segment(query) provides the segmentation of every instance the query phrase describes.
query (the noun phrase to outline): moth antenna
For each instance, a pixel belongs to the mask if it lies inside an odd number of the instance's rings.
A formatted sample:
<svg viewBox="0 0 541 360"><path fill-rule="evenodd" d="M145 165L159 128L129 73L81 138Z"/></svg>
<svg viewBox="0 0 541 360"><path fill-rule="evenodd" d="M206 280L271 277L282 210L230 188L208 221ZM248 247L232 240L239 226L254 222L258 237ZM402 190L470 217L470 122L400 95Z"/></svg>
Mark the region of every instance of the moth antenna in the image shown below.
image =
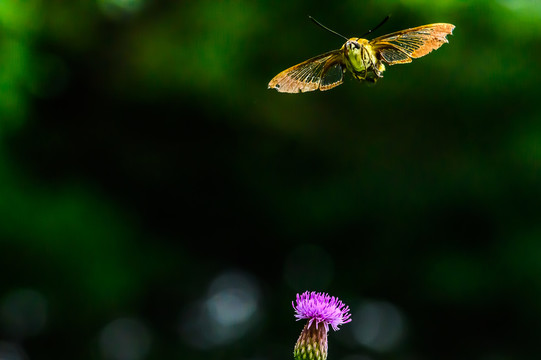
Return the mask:
<svg viewBox="0 0 541 360"><path fill-rule="evenodd" d="M368 35L379 28L389 20L390 16L390 14L389 14L375 27L359 37L363 38L367 35Z"/></svg>
<svg viewBox="0 0 541 360"><path fill-rule="evenodd" d="M309 14L309 19L313 21L315 24L328 31L346 40L347 42L348 38L340 34L335 31L330 29L319 22L311 16Z"/></svg>

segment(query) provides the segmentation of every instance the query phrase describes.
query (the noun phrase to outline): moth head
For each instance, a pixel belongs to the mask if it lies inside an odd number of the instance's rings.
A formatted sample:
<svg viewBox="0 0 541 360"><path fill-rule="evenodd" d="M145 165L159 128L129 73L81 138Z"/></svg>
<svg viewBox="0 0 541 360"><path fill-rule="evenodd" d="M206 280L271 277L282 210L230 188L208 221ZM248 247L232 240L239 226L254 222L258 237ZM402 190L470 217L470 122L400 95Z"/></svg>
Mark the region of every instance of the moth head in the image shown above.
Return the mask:
<svg viewBox="0 0 541 360"><path fill-rule="evenodd" d="M346 43L346 48L350 51L359 50L361 46L359 42L358 43L357 38L350 38Z"/></svg>
<svg viewBox="0 0 541 360"><path fill-rule="evenodd" d="M368 46L370 42L366 39L360 38L349 38L345 44L344 45L344 46L346 53L354 53L358 54L361 53L361 49Z"/></svg>

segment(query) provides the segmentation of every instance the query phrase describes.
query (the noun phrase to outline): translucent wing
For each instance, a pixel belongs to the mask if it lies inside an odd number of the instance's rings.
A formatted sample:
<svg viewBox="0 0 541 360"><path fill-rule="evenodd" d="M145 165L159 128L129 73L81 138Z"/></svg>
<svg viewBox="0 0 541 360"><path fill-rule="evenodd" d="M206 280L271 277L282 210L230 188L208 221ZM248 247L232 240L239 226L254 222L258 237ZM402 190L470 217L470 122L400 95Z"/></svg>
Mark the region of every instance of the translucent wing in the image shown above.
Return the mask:
<svg viewBox="0 0 541 360"><path fill-rule="evenodd" d="M369 42L372 47L381 57L381 59L391 65L411 62L413 58L419 58L437 49L443 44L448 42L446 36L452 33L455 26L451 24L441 23L436 23L417 27L404 30L385 35L374 39Z"/></svg>
<svg viewBox="0 0 541 360"><path fill-rule="evenodd" d="M273 88L280 92L293 93L313 91L318 89L322 91L328 90L337 86L343 82L343 57L340 50L336 50L317 56L287 69L281 72L272 79L268 84L268 88Z"/></svg>

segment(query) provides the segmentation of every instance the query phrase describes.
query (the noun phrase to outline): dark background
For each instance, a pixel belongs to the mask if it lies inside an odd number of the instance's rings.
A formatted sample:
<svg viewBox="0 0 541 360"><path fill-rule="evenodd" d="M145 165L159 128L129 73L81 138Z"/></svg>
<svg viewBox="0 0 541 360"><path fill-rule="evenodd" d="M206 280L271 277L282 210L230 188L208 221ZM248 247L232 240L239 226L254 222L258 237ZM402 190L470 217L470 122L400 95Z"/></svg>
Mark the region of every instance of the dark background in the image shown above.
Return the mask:
<svg viewBox="0 0 541 360"><path fill-rule="evenodd" d="M329 360L426 359L526 360L538 357L541 332L541 128L539 102L541 43L541 5L534 1L281 1L164 1L136 0L64 1L0 1L0 359L234 359L257 360L292 359L293 346L304 324L295 323L291 303L298 291L320 290L339 297L352 308L353 321L329 336ZM328 92L289 95L267 90L267 82L278 72L308 58L342 46L342 40L312 25L307 14L348 37L362 35L389 14L393 16L374 36L428 23L447 22L457 25L448 45L410 64L387 67L384 79L371 87L348 78L343 85Z"/></svg>

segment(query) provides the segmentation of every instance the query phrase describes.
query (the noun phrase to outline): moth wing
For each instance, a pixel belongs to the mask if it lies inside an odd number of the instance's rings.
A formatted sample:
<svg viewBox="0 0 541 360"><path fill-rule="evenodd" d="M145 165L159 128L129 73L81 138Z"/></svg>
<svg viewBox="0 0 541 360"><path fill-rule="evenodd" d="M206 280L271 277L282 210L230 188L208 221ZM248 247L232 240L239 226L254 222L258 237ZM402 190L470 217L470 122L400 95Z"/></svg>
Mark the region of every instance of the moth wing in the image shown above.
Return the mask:
<svg viewBox="0 0 541 360"><path fill-rule="evenodd" d="M345 66L342 62L337 62L327 67L321 79L319 88L322 92L333 88L343 83L343 78Z"/></svg>
<svg viewBox="0 0 541 360"><path fill-rule="evenodd" d="M369 43L376 52L378 52L383 60L390 65L412 62L412 58L418 58L424 56L448 42L446 36L452 33L455 26L451 24L443 23L435 23L421 26L400 31L389 34L373 39Z"/></svg>
<svg viewBox="0 0 541 360"><path fill-rule="evenodd" d="M307 60L281 72L272 79L268 84L268 88L273 88L280 92L291 93L305 92L317 90L325 91L333 88L343 83L343 69L344 65L341 50L334 50Z"/></svg>

